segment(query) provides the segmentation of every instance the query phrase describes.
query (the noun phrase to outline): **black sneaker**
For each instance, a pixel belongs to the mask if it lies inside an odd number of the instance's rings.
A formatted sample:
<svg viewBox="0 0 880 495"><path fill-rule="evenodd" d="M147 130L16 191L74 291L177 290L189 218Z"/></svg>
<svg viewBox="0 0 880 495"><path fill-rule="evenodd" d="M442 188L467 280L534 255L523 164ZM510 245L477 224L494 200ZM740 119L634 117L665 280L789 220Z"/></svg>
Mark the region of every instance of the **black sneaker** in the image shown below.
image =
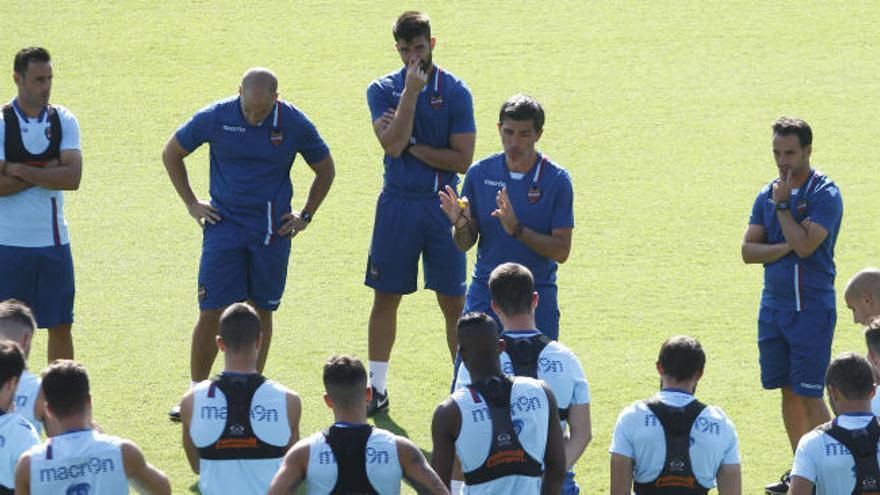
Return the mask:
<svg viewBox="0 0 880 495"><path fill-rule="evenodd" d="M387 391L383 394L378 392L378 390L374 387L372 387L372 398L367 407L367 416L372 416L380 412L387 410L389 406L389 400Z"/></svg>
<svg viewBox="0 0 880 495"><path fill-rule="evenodd" d="M790 471L786 471L781 477L779 481L765 486L765 494L768 495L787 494L789 490L790 482Z"/></svg>
<svg viewBox="0 0 880 495"><path fill-rule="evenodd" d="M170 420L174 422L180 422L181 420L180 409L180 405L176 403L170 410L168 414Z"/></svg>

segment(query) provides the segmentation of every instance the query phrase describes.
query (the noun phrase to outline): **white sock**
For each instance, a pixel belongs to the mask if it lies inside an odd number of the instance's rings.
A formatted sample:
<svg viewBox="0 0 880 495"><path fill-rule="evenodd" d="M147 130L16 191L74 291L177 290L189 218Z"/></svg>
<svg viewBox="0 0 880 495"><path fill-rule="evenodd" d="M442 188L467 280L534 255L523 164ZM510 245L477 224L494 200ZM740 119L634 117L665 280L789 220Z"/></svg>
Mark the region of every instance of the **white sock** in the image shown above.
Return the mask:
<svg viewBox="0 0 880 495"><path fill-rule="evenodd" d="M369 361L369 375L370 383L379 393L386 394L386 382L389 364L388 362Z"/></svg>
<svg viewBox="0 0 880 495"><path fill-rule="evenodd" d="M458 480L451 480L451 494L454 495L460 495L463 493L464 481Z"/></svg>
<svg viewBox="0 0 880 495"><path fill-rule="evenodd" d="M190 390L200 383L199 381L191 381L189 387Z"/></svg>

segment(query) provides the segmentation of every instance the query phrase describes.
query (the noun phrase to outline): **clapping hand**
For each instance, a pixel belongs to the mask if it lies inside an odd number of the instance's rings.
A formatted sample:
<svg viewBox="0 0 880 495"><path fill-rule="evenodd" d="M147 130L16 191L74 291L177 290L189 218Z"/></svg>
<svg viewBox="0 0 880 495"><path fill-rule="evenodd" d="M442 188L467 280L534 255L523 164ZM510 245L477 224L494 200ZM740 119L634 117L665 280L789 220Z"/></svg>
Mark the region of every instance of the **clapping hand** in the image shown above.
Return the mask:
<svg viewBox="0 0 880 495"><path fill-rule="evenodd" d="M496 203L497 207L491 214L491 216L499 219L503 228L508 235L513 235L514 231L519 223L512 205L509 198L506 187L504 187L496 194Z"/></svg>

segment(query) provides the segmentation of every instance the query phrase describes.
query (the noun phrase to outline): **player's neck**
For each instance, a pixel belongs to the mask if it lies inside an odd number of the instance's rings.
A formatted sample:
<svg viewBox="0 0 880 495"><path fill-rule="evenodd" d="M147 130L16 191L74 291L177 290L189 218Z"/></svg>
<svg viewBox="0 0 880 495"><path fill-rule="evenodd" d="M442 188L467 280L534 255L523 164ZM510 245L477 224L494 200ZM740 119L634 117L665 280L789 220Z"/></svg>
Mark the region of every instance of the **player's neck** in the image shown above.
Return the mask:
<svg viewBox="0 0 880 495"><path fill-rule="evenodd" d="M62 419L57 419L58 431L63 432L78 430L85 430L92 429L92 424L90 414L78 414Z"/></svg>
<svg viewBox="0 0 880 495"><path fill-rule="evenodd" d="M850 414L871 413L871 403L870 399L862 400L847 400L839 400L835 403L835 407L837 416L845 414Z"/></svg>
<svg viewBox="0 0 880 495"><path fill-rule="evenodd" d="M796 171L792 171L791 182L791 187L794 189L798 189L804 185L809 176L811 169L810 165L806 164L804 167Z"/></svg>
<svg viewBox="0 0 880 495"><path fill-rule="evenodd" d="M360 407L353 410L349 410L334 408L334 421L337 423L362 424L367 424L366 408Z"/></svg>
<svg viewBox="0 0 880 495"><path fill-rule="evenodd" d="M661 389L665 390L669 389L680 390L692 394L694 394L696 387L696 380L676 380L666 376L662 376L661 379Z"/></svg>
<svg viewBox="0 0 880 495"><path fill-rule="evenodd" d="M527 173L536 163L538 154L536 150L531 150L531 152L524 155L517 160L511 159L508 155L506 158L508 170L515 173Z"/></svg>
<svg viewBox="0 0 880 495"><path fill-rule="evenodd" d="M505 332L530 331L536 329L536 322L533 314L522 314L509 317L500 316L502 323Z"/></svg>
<svg viewBox="0 0 880 495"><path fill-rule="evenodd" d="M20 95L16 98L16 102L26 117L31 118L38 118L42 112L45 106L39 105L32 105L27 102L25 98Z"/></svg>
<svg viewBox="0 0 880 495"><path fill-rule="evenodd" d="M490 368L486 369L479 369L479 367L471 365L472 366L466 366L471 376L472 383L475 382L482 381L494 376L503 377L505 376L501 370L499 366L494 366Z"/></svg>
<svg viewBox="0 0 880 495"><path fill-rule="evenodd" d="M245 374L254 374L258 373L256 356L239 356L231 355L227 353L225 361L224 370L225 372L229 372Z"/></svg>

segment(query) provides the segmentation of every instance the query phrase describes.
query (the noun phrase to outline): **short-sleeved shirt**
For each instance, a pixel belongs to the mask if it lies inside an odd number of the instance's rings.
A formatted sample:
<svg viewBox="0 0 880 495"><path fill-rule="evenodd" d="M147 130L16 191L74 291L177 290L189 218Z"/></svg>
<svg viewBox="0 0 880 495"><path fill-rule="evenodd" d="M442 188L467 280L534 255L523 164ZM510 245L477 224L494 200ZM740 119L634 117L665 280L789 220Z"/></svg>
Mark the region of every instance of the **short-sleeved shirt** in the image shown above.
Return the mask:
<svg viewBox="0 0 880 495"><path fill-rule="evenodd" d="M609 452L633 459L633 480L638 483L646 483L654 481L660 475L666 456L666 444L663 426L643 400L626 407L619 415L614 431ZM700 485L710 488L714 487L718 470L722 464L740 464L737 435L734 426L721 409L713 406L707 406L699 415L692 426L690 438L691 442L689 453L694 474ZM677 407L684 407L695 399L691 394L667 389L659 392L656 397L665 404Z"/></svg>
<svg viewBox="0 0 880 495"><path fill-rule="evenodd" d="M533 274L536 285L550 285L556 282L557 262L538 253L505 232L499 220L490 215L496 208L496 195L505 186L516 216L522 225L541 234L550 235L554 229L574 227L572 182L567 170L540 153L532 169L520 176L509 171L504 152L488 157L472 165L467 172L461 194L469 199L472 217L479 222L479 235L477 257L473 274L473 279L486 283L493 269L504 262L516 262L529 268Z"/></svg>
<svg viewBox="0 0 880 495"><path fill-rule="evenodd" d="M0 413L0 439L4 440L0 444L0 486L11 489L15 486L14 478L15 468L20 455L34 446L39 444L39 436L35 429L21 414L13 413Z"/></svg>
<svg viewBox="0 0 880 495"><path fill-rule="evenodd" d="M293 193L290 172L297 153L303 156L307 163L314 164L324 159L329 153L329 149L308 117L292 104L279 100L264 121L257 125L250 125L242 113L240 97L231 97L216 102L198 111L191 120L176 131L175 138L187 152L191 152L204 143L210 143L210 191L212 203L224 221L230 221L242 226L262 231L291 209L290 204Z"/></svg>
<svg viewBox="0 0 880 495"><path fill-rule="evenodd" d="M0 245L30 248L69 244L69 239L67 224L63 214L64 196L62 191L46 189L38 186L34 186L14 194L0 197ZM43 110L37 118L30 118L25 115L15 100L11 103L15 109L21 131L22 142L26 150L33 154L42 154L50 146L49 131L51 124L47 109ZM61 127L60 151L80 149L80 129L75 116L63 106L52 105L58 116ZM0 115L0 161L6 161L5 121Z"/></svg>
<svg viewBox="0 0 880 495"><path fill-rule="evenodd" d="M470 91L462 80L435 64L430 79L418 96L414 116L411 142L420 143L439 148L449 148L451 135L475 133L476 129L473 113L473 103ZM436 192L447 185L455 187L459 180L456 173L434 168L409 153L403 153L397 159L386 154L384 158L384 184L386 188L407 192L418 193ZM367 98L372 120L376 120L388 110L397 108L405 86L406 71L405 67L400 70L381 77L371 83L367 90Z"/></svg>
<svg viewBox="0 0 880 495"><path fill-rule="evenodd" d="M854 459L848 449L842 444L824 432L817 430L813 430L802 437L797 447L791 472L791 476L799 476L813 483L816 488L816 495L832 495L852 493L856 480ZM870 421L876 418L871 414L843 414L834 419L840 427L849 430L865 428ZM880 453L877 460L880 462Z"/></svg>
<svg viewBox="0 0 880 495"><path fill-rule="evenodd" d="M792 216L799 223L808 218L814 223L821 225L829 234L813 254L806 258L800 258L794 251L774 262L764 264L764 284L761 305L769 308L799 311L805 308L822 309L832 309L836 307L834 284L836 272L833 256L843 212L843 205L840 192L836 184L821 172L811 170L809 177L801 188L792 191L790 202ZM773 180L764 187L755 200L749 221L750 225L764 226L767 243L772 244L786 242L778 220L772 195Z"/></svg>

